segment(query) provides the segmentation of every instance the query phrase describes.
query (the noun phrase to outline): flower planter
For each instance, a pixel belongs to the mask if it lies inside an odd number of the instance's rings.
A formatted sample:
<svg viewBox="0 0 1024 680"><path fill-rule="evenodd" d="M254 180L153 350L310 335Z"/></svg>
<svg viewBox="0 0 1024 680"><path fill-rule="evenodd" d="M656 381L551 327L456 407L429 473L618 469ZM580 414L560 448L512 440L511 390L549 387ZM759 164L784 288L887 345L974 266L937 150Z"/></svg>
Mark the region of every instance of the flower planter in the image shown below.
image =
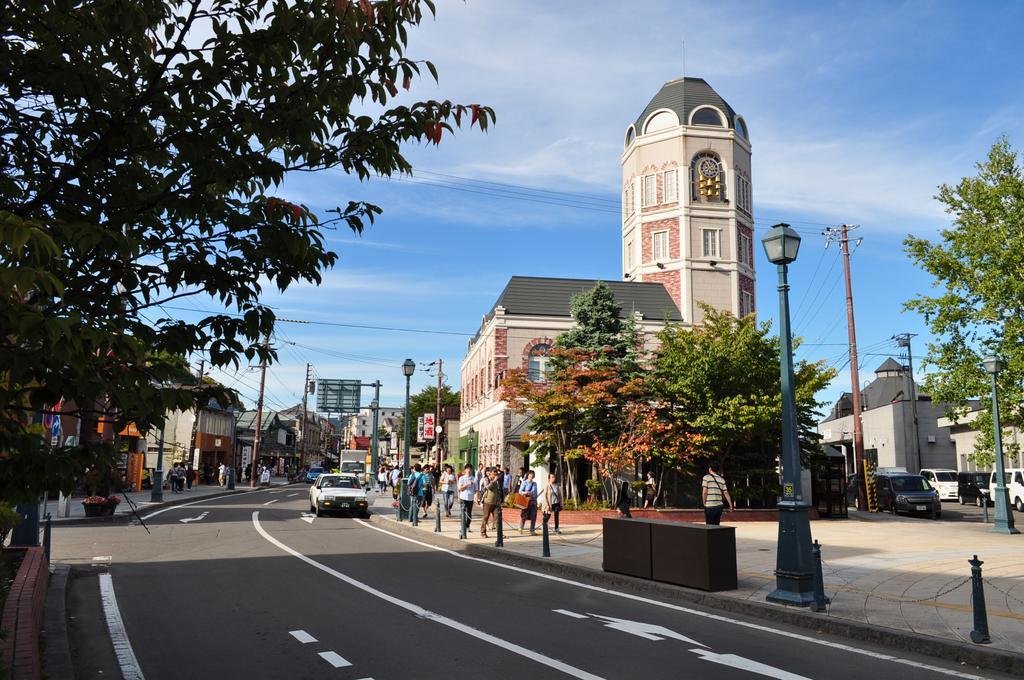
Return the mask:
<svg viewBox="0 0 1024 680"><path fill-rule="evenodd" d="M98 517L107 514L107 504L83 504L83 507L86 517Z"/></svg>

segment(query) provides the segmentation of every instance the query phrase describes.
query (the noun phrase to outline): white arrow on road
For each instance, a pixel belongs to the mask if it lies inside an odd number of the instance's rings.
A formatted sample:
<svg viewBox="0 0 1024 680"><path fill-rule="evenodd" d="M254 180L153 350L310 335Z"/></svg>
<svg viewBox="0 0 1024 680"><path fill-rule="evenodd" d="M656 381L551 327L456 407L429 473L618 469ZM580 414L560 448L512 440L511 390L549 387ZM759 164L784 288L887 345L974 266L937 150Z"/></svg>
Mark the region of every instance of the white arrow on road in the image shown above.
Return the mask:
<svg viewBox="0 0 1024 680"><path fill-rule="evenodd" d="M601 615L589 614L595 618L605 621L605 627L629 633L648 640L659 641L665 639L674 639L705 647L706 645L662 626Z"/></svg>
<svg viewBox="0 0 1024 680"><path fill-rule="evenodd" d="M312 524L316 518L316 515L311 513L303 512L301 515L301 519L306 522Z"/></svg>
<svg viewBox="0 0 1024 680"><path fill-rule="evenodd" d="M779 680L811 680L803 676L797 675L765 664L732 654L717 654L705 649L691 649L690 652L700 655L703 660L743 670Z"/></svg>
<svg viewBox="0 0 1024 680"><path fill-rule="evenodd" d="M200 521L206 517L209 513L208 511L203 513L196 517L190 518L185 518L178 520L182 523L188 523L198 521Z"/></svg>

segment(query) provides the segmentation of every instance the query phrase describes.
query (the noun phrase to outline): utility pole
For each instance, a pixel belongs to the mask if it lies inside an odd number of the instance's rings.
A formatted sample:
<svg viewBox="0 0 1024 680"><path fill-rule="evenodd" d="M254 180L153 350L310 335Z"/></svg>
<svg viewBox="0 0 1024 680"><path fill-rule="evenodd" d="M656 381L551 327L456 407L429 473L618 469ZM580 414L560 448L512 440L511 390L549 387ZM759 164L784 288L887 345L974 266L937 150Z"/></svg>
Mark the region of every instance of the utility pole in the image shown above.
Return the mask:
<svg viewBox="0 0 1024 680"><path fill-rule="evenodd" d="M306 462L307 420L307 405L309 388L311 365L307 362L305 378L303 389L302 416L300 435L300 444L301 448L300 459L301 466L305 466Z"/></svg>
<svg viewBox="0 0 1024 680"><path fill-rule="evenodd" d="M436 451L436 465L440 469L442 452L441 451L441 440L438 429L441 423L441 394L443 383L443 360L439 358L437 361L438 371L437 381L436 406L434 432L434 440Z"/></svg>
<svg viewBox="0 0 1024 680"><path fill-rule="evenodd" d="M371 474L375 476L370 480L371 485L376 478L377 470L379 463L379 437L378 433L379 427L379 399L381 382L378 380L371 384L375 390L375 395L371 405L373 417L372 422L371 453Z"/></svg>
<svg viewBox="0 0 1024 680"><path fill-rule="evenodd" d="M917 334L909 333L901 333L892 337L900 347L905 347L907 351L909 384L909 397L911 402L912 410L914 437L914 444L915 464L917 466L912 468L910 472L919 473L923 463L921 453L917 396L916 393L916 383L914 378L911 339Z"/></svg>
<svg viewBox="0 0 1024 680"><path fill-rule="evenodd" d="M850 266L849 230L857 228L856 225L843 224L838 229L830 227L826 232L826 246L834 240L838 241L843 256L846 298L853 410L853 435L854 457L856 471L858 508L863 511L868 509L866 485L866 473L864 467L864 454L863 431L861 416L861 400L853 300ZM862 239L857 238L855 243L859 246Z"/></svg>
<svg viewBox="0 0 1024 680"><path fill-rule="evenodd" d="M252 458L250 462L250 486L256 489L258 482L256 472L262 426L262 414L264 406L265 382L267 365L265 356L261 358L260 367L261 370L257 403ZM263 345L265 351L268 347L270 338L269 333L265 335Z"/></svg>
<svg viewBox="0 0 1024 680"><path fill-rule="evenodd" d="M186 469L194 463L194 449L199 448L197 441L199 434L199 421L201 412L203 407L197 403L195 410L195 414L188 451L186 452L185 461L184 461ZM201 359L199 371L199 380L198 384L200 391L202 388L205 369L205 359Z"/></svg>

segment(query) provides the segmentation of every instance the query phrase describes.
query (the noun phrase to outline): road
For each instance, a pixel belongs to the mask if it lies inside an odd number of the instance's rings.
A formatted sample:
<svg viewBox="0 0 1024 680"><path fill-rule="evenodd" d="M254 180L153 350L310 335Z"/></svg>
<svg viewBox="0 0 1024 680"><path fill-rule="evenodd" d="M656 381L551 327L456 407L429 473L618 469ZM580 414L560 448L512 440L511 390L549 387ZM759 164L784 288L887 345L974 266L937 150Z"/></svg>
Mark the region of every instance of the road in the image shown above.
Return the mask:
<svg viewBox="0 0 1024 680"><path fill-rule="evenodd" d="M310 517L305 487L290 486L168 508L148 518L151 535L139 526L76 526L55 530L54 557L58 560L105 564L129 641L143 676L150 680L187 678L444 680L462 676L538 680L549 678L612 679L749 678L914 679L1000 677L911 655L901 655L799 630L621 593L459 555L403 538L356 518Z"/></svg>

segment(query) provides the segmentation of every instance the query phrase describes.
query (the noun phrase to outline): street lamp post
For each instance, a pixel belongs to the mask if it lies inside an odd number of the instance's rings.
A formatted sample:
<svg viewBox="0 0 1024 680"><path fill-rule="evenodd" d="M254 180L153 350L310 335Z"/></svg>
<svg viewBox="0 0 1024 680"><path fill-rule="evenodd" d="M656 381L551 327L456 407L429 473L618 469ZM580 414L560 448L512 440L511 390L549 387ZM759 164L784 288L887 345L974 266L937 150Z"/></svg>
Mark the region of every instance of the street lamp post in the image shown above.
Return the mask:
<svg viewBox="0 0 1024 680"><path fill-rule="evenodd" d="M410 468L410 382L415 369L415 362L407 358L403 363L402 368L406 381L405 411L404 424L404 452L399 503L399 521L408 518L411 504L408 492L408 479Z"/></svg>
<svg viewBox="0 0 1024 680"><path fill-rule="evenodd" d="M1009 534L1018 534L1010 508L1008 491L1006 484L1001 436L1001 424L998 406L998 399L997 376L1004 366L1004 362L996 356L988 356L983 361L984 369L991 375L992 385L992 397L994 432L994 447L996 470L996 482L994 503L995 507L995 518L992 531L996 533Z"/></svg>
<svg viewBox="0 0 1024 680"><path fill-rule="evenodd" d="M777 224L770 229L762 241L769 261L776 265L778 270L781 396L782 400L782 471L783 493L777 505L779 514L776 577L776 589L767 596L767 601L796 606L809 606L814 598L814 583L810 529L808 513L809 505L803 498L801 487L801 470L799 450L788 292L788 265L797 258L801 237L787 224Z"/></svg>

